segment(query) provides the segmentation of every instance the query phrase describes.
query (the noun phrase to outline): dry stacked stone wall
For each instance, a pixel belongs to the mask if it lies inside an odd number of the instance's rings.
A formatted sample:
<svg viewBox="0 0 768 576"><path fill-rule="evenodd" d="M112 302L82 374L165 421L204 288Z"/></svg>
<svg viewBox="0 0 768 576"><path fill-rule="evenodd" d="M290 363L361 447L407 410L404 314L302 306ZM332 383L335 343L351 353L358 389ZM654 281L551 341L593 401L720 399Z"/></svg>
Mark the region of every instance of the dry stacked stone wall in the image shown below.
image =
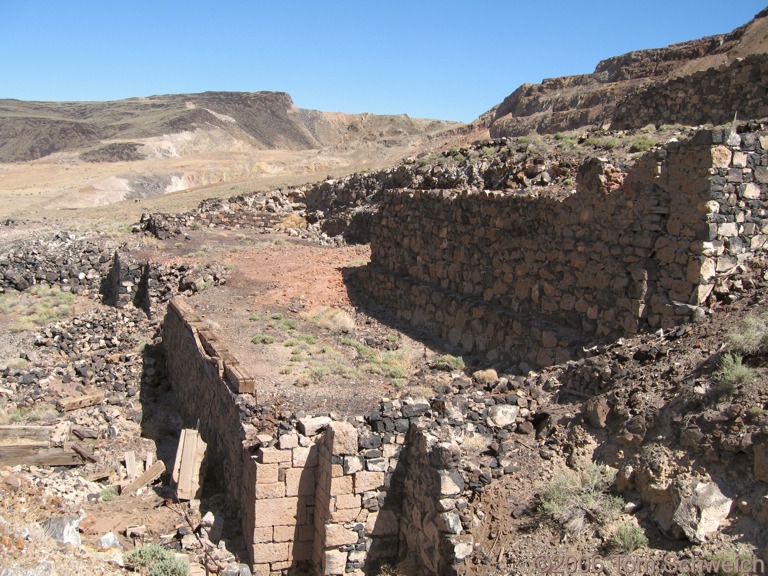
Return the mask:
<svg viewBox="0 0 768 576"><path fill-rule="evenodd" d="M737 113L739 118L763 118L768 116L768 101L765 94L765 88L768 83L768 54L755 54L742 59L687 76L676 78L660 84L655 84L627 97L617 105L611 127L617 129L640 128L649 124L681 124L694 126L708 123L723 124L732 121Z"/></svg>
<svg viewBox="0 0 768 576"><path fill-rule="evenodd" d="M367 291L411 324L425 327L467 350L495 359L522 360L544 366L572 358L589 339L636 333L645 329L669 328L700 314L717 282L764 247L768 231L768 213L763 206L768 197L768 131L754 131L704 130L688 141L670 143L639 160L619 187L611 187L612 167L599 159L586 163L579 172L578 191L564 199L489 191L453 190L401 190L384 192L372 232L372 263L361 275Z"/></svg>
<svg viewBox="0 0 768 576"><path fill-rule="evenodd" d="M515 471L513 460L517 451L514 436L533 435L539 385L534 374L531 380L502 378L488 391L458 373L437 397L383 400L370 412L342 422L327 415L275 415L268 404L258 403L252 381L206 321L183 301L172 299L162 326L168 374L187 425L197 427L208 446L202 478L216 477L241 512L242 529L255 575L301 574L362 574L409 558L423 574L458 574L475 546L471 530L478 517L473 507L474 495L494 479Z"/></svg>

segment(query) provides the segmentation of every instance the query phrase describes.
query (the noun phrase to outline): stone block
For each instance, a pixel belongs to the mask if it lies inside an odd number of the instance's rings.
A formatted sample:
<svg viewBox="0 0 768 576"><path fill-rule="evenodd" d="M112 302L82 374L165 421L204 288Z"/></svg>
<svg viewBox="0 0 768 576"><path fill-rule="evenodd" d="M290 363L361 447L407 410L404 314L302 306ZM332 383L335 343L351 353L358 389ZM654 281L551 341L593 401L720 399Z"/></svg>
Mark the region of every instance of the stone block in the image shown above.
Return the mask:
<svg viewBox="0 0 768 576"><path fill-rule="evenodd" d="M269 542L273 541L273 530L272 526L268 526L264 527L258 527L254 529L253 538L253 543L262 543Z"/></svg>
<svg viewBox="0 0 768 576"><path fill-rule="evenodd" d="M360 456L346 456L343 458L343 462L342 466L344 474L353 474L357 472L361 471L365 469L365 461L364 457Z"/></svg>
<svg viewBox="0 0 768 576"><path fill-rule="evenodd" d="M376 472L362 471L354 474L354 493L359 494L368 491L377 490L384 486L385 478L385 473L381 472Z"/></svg>
<svg viewBox="0 0 768 576"><path fill-rule="evenodd" d="M353 476L344 476L340 477L332 478L330 494L333 496L352 494L356 492L353 485Z"/></svg>
<svg viewBox="0 0 768 576"><path fill-rule="evenodd" d="M361 494L344 494L335 497L335 510L350 509L361 509Z"/></svg>
<svg viewBox="0 0 768 576"><path fill-rule="evenodd" d="M444 497L461 495L465 487L465 483L462 476L458 470L439 470L440 486L440 496Z"/></svg>
<svg viewBox="0 0 768 576"><path fill-rule="evenodd" d="M321 416L319 417L310 417L299 419L298 424L300 432L306 436L312 436L316 435L325 429L332 421L328 416Z"/></svg>
<svg viewBox="0 0 768 576"><path fill-rule="evenodd" d="M324 559L325 569L324 574L329 575L340 575L345 574L347 558L347 553L336 550L329 550L324 553Z"/></svg>
<svg viewBox="0 0 768 576"><path fill-rule="evenodd" d="M315 468L292 468L285 471L285 496L307 496L315 493Z"/></svg>
<svg viewBox="0 0 768 576"><path fill-rule="evenodd" d="M270 484L278 482L279 465L275 463L276 464L256 464L256 482L260 484Z"/></svg>
<svg viewBox="0 0 768 576"><path fill-rule="evenodd" d="M303 447L300 446L293 449L292 460L292 467L312 467L317 465L319 448L315 445L311 446Z"/></svg>
<svg viewBox="0 0 768 576"><path fill-rule="evenodd" d="M261 447L258 449L257 456L258 462L263 464L291 462L292 458L292 452L289 450L281 450L274 448L269 448Z"/></svg>
<svg viewBox="0 0 768 576"><path fill-rule="evenodd" d="M264 499L268 499L281 498L286 496L286 485L280 481L275 483L265 484L258 484L255 486L254 495L257 500ZM295 494L287 494L291 496Z"/></svg>
<svg viewBox="0 0 768 576"><path fill-rule="evenodd" d="M254 564L252 568L252 576L270 576L270 566L267 562L262 564Z"/></svg>
<svg viewBox="0 0 768 576"><path fill-rule="evenodd" d="M288 433L283 435L279 437L278 442L278 446L280 450L284 450L291 449L295 448L299 446L299 437L297 433Z"/></svg>
<svg viewBox="0 0 768 576"><path fill-rule="evenodd" d="M258 500L255 505L255 527L278 526L291 525L296 524L298 520L302 520L304 516L304 511L299 509L299 498L295 497L285 497L285 498Z"/></svg>
<svg viewBox="0 0 768 576"><path fill-rule="evenodd" d="M284 573L296 564L291 560L286 560L288 561L276 562L271 563L271 574L275 575Z"/></svg>
<svg viewBox="0 0 768 576"><path fill-rule="evenodd" d="M346 509L338 510L331 512L329 517L332 522L337 523L349 523L355 521L360 511L361 510L352 508Z"/></svg>
<svg viewBox="0 0 768 576"><path fill-rule="evenodd" d="M295 562L299 562L312 560L313 552L313 543L310 541L300 541L292 543L290 550L290 558Z"/></svg>
<svg viewBox="0 0 768 576"><path fill-rule="evenodd" d="M253 555L254 563L277 562L289 560L289 543L259 543L253 545Z"/></svg>
<svg viewBox="0 0 768 576"><path fill-rule="evenodd" d="M273 542L293 542L295 538L297 530L297 526L275 526L273 529Z"/></svg>
<svg viewBox="0 0 768 576"><path fill-rule="evenodd" d="M384 458L374 458L366 460L366 468L368 471L379 472L386 472L388 468L388 460Z"/></svg>
<svg viewBox="0 0 768 576"><path fill-rule="evenodd" d="M348 422L334 422L329 425L333 432L333 446L332 450L334 454L343 455L356 454L358 450L358 433L354 426Z"/></svg>
<svg viewBox="0 0 768 576"><path fill-rule="evenodd" d="M340 524L327 524L326 529L325 546L334 548L347 545L356 544L359 538L357 532L346 528Z"/></svg>
<svg viewBox="0 0 768 576"><path fill-rule="evenodd" d="M753 200L759 199L761 195L761 188L756 184L751 182L744 185L743 191L742 189L741 195L744 199Z"/></svg>

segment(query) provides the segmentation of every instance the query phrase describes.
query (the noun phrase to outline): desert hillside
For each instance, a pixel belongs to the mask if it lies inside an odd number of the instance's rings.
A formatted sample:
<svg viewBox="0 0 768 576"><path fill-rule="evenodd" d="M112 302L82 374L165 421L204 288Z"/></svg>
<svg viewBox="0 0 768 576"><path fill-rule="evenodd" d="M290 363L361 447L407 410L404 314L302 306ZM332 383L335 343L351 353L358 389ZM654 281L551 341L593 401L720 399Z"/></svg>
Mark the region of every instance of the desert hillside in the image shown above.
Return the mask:
<svg viewBox="0 0 768 576"><path fill-rule="evenodd" d="M0 99L0 174L4 175L0 193L8 200L2 213L11 216L28 205L38 208L69 209L90 207L231 183L272 186L316 179L330 173L344 173L394 162L417 149L436 136L461 126L451 122L410 118L406 115L345 114L296 108L288 94L276 92L239 93L211 92L200 94L167 95L108 102L29 102Z"/></svg>
<svg viewBox="0 0 768 576"><path fill-rule="evenodd" d="M643 95L643 89L710 70L725 67L748 56L768 53L768 8L757 14L753 20L729 33L697 39L661 48L634 51L599 62L592 74L545 79L539 84L523 84L496 106L481 116L474 124L479 128L489 128L492 137L521 136L534 132L548 134L591 126L611 125L619 101Z"/></svg>

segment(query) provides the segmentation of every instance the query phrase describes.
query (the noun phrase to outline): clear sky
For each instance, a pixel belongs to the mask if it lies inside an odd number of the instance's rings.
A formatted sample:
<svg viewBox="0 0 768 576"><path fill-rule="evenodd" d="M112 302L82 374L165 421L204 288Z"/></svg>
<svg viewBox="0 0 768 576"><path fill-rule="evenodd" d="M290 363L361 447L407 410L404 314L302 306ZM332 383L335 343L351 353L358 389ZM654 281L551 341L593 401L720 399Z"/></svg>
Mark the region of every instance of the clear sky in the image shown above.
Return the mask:
<svg viewBox="0 0 768 576"><path fill-rule="evenodd" d="M406 114L411 116L470 121L499 102L522 83L557 76L592 72L599 60L633 50L663 46L708 35L725 33L745 23L766 6L766 0L525 0L458 1L396 0L207 0L0 0L0 98L31 100L107 100L172 93L275 90L289 92L298 107L330 111Z"/></svg>

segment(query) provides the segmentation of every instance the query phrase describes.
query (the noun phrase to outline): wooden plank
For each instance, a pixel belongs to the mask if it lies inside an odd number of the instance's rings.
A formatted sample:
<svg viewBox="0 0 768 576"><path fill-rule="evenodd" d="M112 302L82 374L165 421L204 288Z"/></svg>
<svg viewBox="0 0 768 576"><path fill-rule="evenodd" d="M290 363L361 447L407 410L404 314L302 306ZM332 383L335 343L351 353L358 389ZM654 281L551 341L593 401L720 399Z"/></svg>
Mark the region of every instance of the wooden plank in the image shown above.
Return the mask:
<svg viewBox="0 0 768 576"><path fill-rule="evenodd" d="M147 452L145 463L145 469L149 469L152 465L154 462L154 453L150 452Z"/></svg>
<svg viewBox="0 0 768 576"><path fill-rule="evenodd" d="M166 469L163 461L159 460L145 472L122 489L122 493L127 494L135 493L139 489L153 482L163 474Z"/></svg>
<svg viewBox="0 0 768 576"><path fill-rule="evenodd" d="M233 388L235 392L242 394L245 393L254 393L255 389L255 381L253 377L237 364L233 364L225 363L224 368L225 377Z"/></svg>
<svg viewBox="0 0 768 576"><path fill-rule="evenodd" d="M129 451L124 454L124 458L126 466L127 476L127 480L132 480L137 477L136 457L134 451Z"/></svg>
<svg viewBox="0 0 768 576"><path fill-rule="evenodd" d="M43 441L47 442L56 426L4 425L0 427L0 442L11 441L29 440L34 441Z"/></svg>
<svg viewBox="0 0 768 576"><path fill-rule="evenodd" d="M94 394L88 394L78 397L62 399L58 401L58 409L65 412L81 408L100 404L104 398L104 393L96 393Z"/></svg>
<svg viewBox="0 0 768 576"><path fill-rule="evenodd" d="M43 445L22 445L0 446L0 464L9 466L22 465L51 466L75 466L84 464L82 458L75 452L71 448L72 444L67 444L63 447L50 447L47 443Z"/></svg>
<svg viewBox="0 0 768 576"><path fill-rule="evenodd" d="M176 486L177 499L182 500L190 500L196 497L199 487L199 478L200 466L205 453L206 445L196 430L184 429L179 440L172 478Z"/></svg>
<svg viewBox="0 0 768 576"><path fill-rule="evenodd" d="M98 439L98 431L91 429L78 427L72 429L72 433L80 440L85 440Z"/></svg>

